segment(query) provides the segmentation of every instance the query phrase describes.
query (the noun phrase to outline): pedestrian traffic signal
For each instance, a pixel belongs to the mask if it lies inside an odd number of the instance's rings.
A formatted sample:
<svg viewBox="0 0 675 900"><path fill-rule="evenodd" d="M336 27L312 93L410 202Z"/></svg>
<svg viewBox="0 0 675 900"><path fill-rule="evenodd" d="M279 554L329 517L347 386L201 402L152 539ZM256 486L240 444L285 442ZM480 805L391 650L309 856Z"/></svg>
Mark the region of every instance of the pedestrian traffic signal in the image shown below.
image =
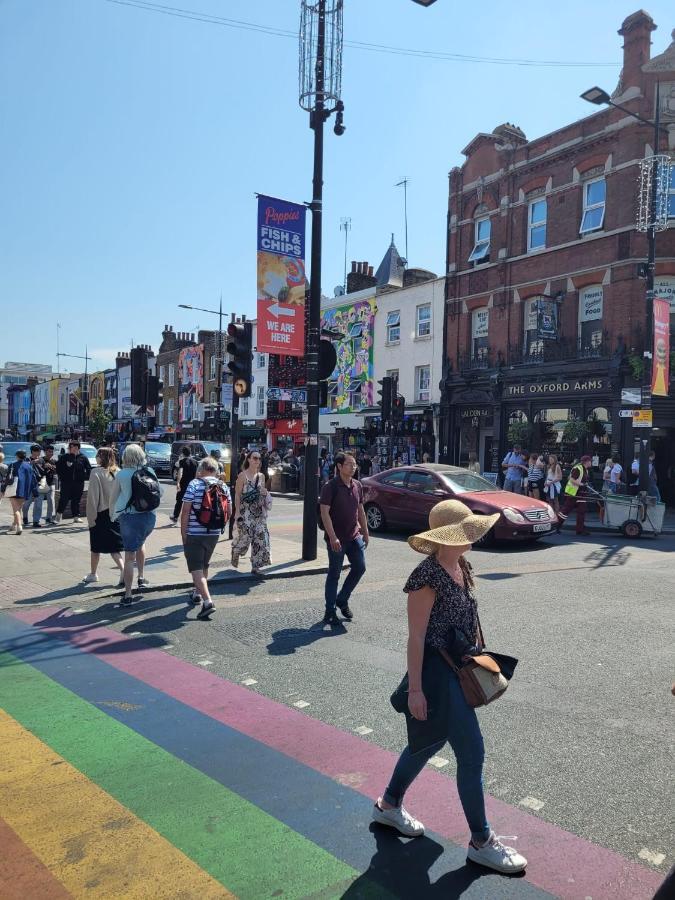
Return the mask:
<svg viewBox="0 0 675 900"><path fill-rule="evenodd" d="M248 322L231 322L228 326L228 333L230 340L227 345L227 350L231 357L228 363L228 368L233 380L233 388L236 395L245 398L251 396L252 374L252 324Z"/></svg>
<svg viewBox="0 0 675 900"><path fill-rule="evenodd" d="M163 382L156 376L148 375L148 388L147 392L148 406L152 407L158 405L163 402Z"/></svg>
<svg viewBox="0 0 675 900"><path fill-rule="evenodd" d="M328 386L327 381L323 380L319 380L319 408L326 408L328 405Z"/></svg>
<svg viewBox="0 0 675 900"><path fill-rule="evenodd" d="M380 399L379 403L381 420L384 424L392 418L392 412L393 380L390 376L386 376L378 382L381 388L378 392Z"/></svg>
<svg viewBox="0 0 675 900"><path fill-rule="evenodd" d="M319 345L319 369L318 374L320 382L328 379L334 371L337 365L337 354L334 344L328 340L320 340Z"/></svg>
<svg viewBox="0 0 675 900"><path fill-rule="evenodd" d="M135 347L131 349L130 357L131 363L131 402L133 405L145 407L146 403L146 381L148 369L148 350L144 347Z"/></svg>
<svg viewBox="0 0 675 900"><path fill-rule="evenodd" d="M392 406L392 417L395 422L403 422L405 411L405 398L399 395L393 399Z"/></svg>

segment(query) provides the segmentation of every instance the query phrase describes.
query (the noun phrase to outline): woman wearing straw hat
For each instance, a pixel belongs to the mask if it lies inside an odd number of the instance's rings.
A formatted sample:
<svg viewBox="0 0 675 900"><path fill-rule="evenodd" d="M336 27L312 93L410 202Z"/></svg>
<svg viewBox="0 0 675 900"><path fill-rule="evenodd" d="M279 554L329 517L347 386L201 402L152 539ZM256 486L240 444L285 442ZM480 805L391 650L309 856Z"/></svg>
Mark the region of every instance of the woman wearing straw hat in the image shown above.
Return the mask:
<svg viewBox="0 0 675 900"><path fill-rule="evenodd" d="M430 530L409 538L410 547L428 556L411 574L404 588L408 596L408 617L409 633L407 649L408 708L415 725L424 730L427 719L427 698L422 689L422 673L426 647L446 652L457 647L458 636L465 637L465 649L482 649L471 567L463 556L495 523L500 515L475 515L459 500L446 500L436 505L429 514ZM424 826L407 812L402 804L405 793L427 762L449 741L457 760L457 786L460 799L471 833L467 854L469 859L499 872L512 874L526 869L527 860L515 850L502 844L487 823L482 780L484 745L475 710L467 703L456 673L443 662L435 680L443 682L434 700L446 705L442 721L446 723L447 733L439 740L430 721L427 742L422 742L423 749L406 747L399 759L387 788L374 806L373 821L396 829L405 836L415 837L424 834ZM427 657L441 659L440 654L432 652Z"/></svg>

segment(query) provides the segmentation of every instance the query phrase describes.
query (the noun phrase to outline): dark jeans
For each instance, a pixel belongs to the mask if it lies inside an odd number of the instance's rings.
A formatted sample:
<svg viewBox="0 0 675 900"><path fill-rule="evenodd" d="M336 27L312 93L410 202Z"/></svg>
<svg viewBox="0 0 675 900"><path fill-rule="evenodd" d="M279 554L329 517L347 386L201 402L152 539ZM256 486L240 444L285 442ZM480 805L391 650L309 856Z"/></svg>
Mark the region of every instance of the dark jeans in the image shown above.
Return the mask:
<svg viewBox="0 0 675 900"><path fill-rule="evenodd" d="M587 504L585 498L578 499L578 495L566 495L558 515L560 522L559 528L563 525L572 512L576 507L576 534L581 534L585 529L585 519Z"/></svg>
<svg viewBox="0 0 675 900"><path fill-rule="evenodd" d="M56 513L63 514L70 502L72 518L80 516L79 510L80 502L84 489L84 482L73 482L71 483L62 483L60 487L60 497Z"/></svg>
<svg viewBox="0 0 675 900"><path fill-rule="evenodd" d="M486 819L482 775L484 756L484 744L475 710L467 703L457 677L453 672L448 672L450 684L448 699L451 707L447 740L450 744L457 762L457 787L463 810L473 838L481 842L487 839L490 829ZM385 801L399 807L407 790L429 760L446 744L443 740L426 749L413 754L407 746L400 756L383 797Z"/></svg>
<svg viewBox="0 0 675 900"><path fill-rule="evenodd" d="M336 552L327 544L329 568L325 584L325 600L327 612L333 612L336 606L343 608L348 605L351 594L366 570L364 539L360 536L342 546L342 550ZM338 594L338 586L345 554L349 560L350 569Z"/></svg>
<svg viewBox="0 0 675 900"><path fill-rule="evenodd" d="M181 490L178 490L176 496L176 502L174 507L173 516L174 519L178 519L180 517L182 506L183 497L185 492Z"/></svg>

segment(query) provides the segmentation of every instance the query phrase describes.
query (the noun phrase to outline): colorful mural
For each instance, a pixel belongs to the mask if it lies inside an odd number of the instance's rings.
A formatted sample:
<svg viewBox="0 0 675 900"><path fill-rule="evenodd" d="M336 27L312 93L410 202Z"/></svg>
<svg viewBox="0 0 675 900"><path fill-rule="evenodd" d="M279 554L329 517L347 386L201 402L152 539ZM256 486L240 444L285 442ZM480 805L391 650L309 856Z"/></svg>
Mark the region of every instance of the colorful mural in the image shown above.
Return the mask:
<svg viewBox="0 0 675 900"><path fill-rule="evenodd" d="M180 352L178 368L179 396L179 421L183 423L201 419L201 405L203 401L203 394L204 376L203 369L204 349L202 345L183 348Z"/></svg>
<svg viewBox="0 0 675 900"><path fill-rule="evenodd" d="M343 338L334 341L337 354L337 367L328 380L328 411L334 413L352 413L374 405L374 374L373 347L376 300L374 298L322 310L322 328L341 333Z"/></svg>

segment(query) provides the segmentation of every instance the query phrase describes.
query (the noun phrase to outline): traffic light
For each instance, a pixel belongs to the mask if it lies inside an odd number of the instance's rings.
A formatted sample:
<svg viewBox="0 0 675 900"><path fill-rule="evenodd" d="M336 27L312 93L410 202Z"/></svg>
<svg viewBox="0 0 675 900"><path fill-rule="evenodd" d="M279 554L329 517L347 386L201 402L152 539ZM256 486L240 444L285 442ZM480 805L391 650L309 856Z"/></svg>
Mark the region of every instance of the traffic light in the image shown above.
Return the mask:
<svg viewBox="0 0 675 900"><path fill-rule="evenodd" d="M380 400L379 402L381 419L383 423L388 422L392 417L393 380L390 376L386 376L377 383L382 386L378 393Z"/></svg>
<svg viewBox="0 0 675 900"><path fill-rule="evenodd" d="M156 376L148 375L148 391L147 389L148 406L157 406L163 402L163 382Z"/></svg>
<svg viewBox="0 0 675 900"><path fill-rule="evenodd" d="M233 390L237 396L245 398L251 396L252 374L252 324L249 322L233 323L228 324L228 333L230 340L227 345L227 351L232 357L228 363L228 367L233 379Z"/></svg>
<svg viewBox="0 0 675 900"><path fill-rule="evenodd" d="M328 407L328 386L327 381L321 380L319 383L319 408L322 409Z"/></svg>
<svg viewBox="0 0 675 900"><path fill-rule="evenodd" d="M334 371L337 365L337 355L335 347L331 341L322 339L319 343L319 364L318 368L319 382L319 408L326 408L328 405L328 389L327 380Z"/></svg>
<svg viewBox="0 0 675 900"><path fill-rule="evenodd" d="M133 347L130 355L131 363L131 404L138 406L145 406L146 402L146 384L148 360L148 353L145 347Z"/></svg>
<svg viewBox="0 0 675 900"><path fill-rule="evenodd" d="M393 399L392 406L392 417L394 421L399 423L403 422L405 411L405 398L399 395Z"/></svg>

